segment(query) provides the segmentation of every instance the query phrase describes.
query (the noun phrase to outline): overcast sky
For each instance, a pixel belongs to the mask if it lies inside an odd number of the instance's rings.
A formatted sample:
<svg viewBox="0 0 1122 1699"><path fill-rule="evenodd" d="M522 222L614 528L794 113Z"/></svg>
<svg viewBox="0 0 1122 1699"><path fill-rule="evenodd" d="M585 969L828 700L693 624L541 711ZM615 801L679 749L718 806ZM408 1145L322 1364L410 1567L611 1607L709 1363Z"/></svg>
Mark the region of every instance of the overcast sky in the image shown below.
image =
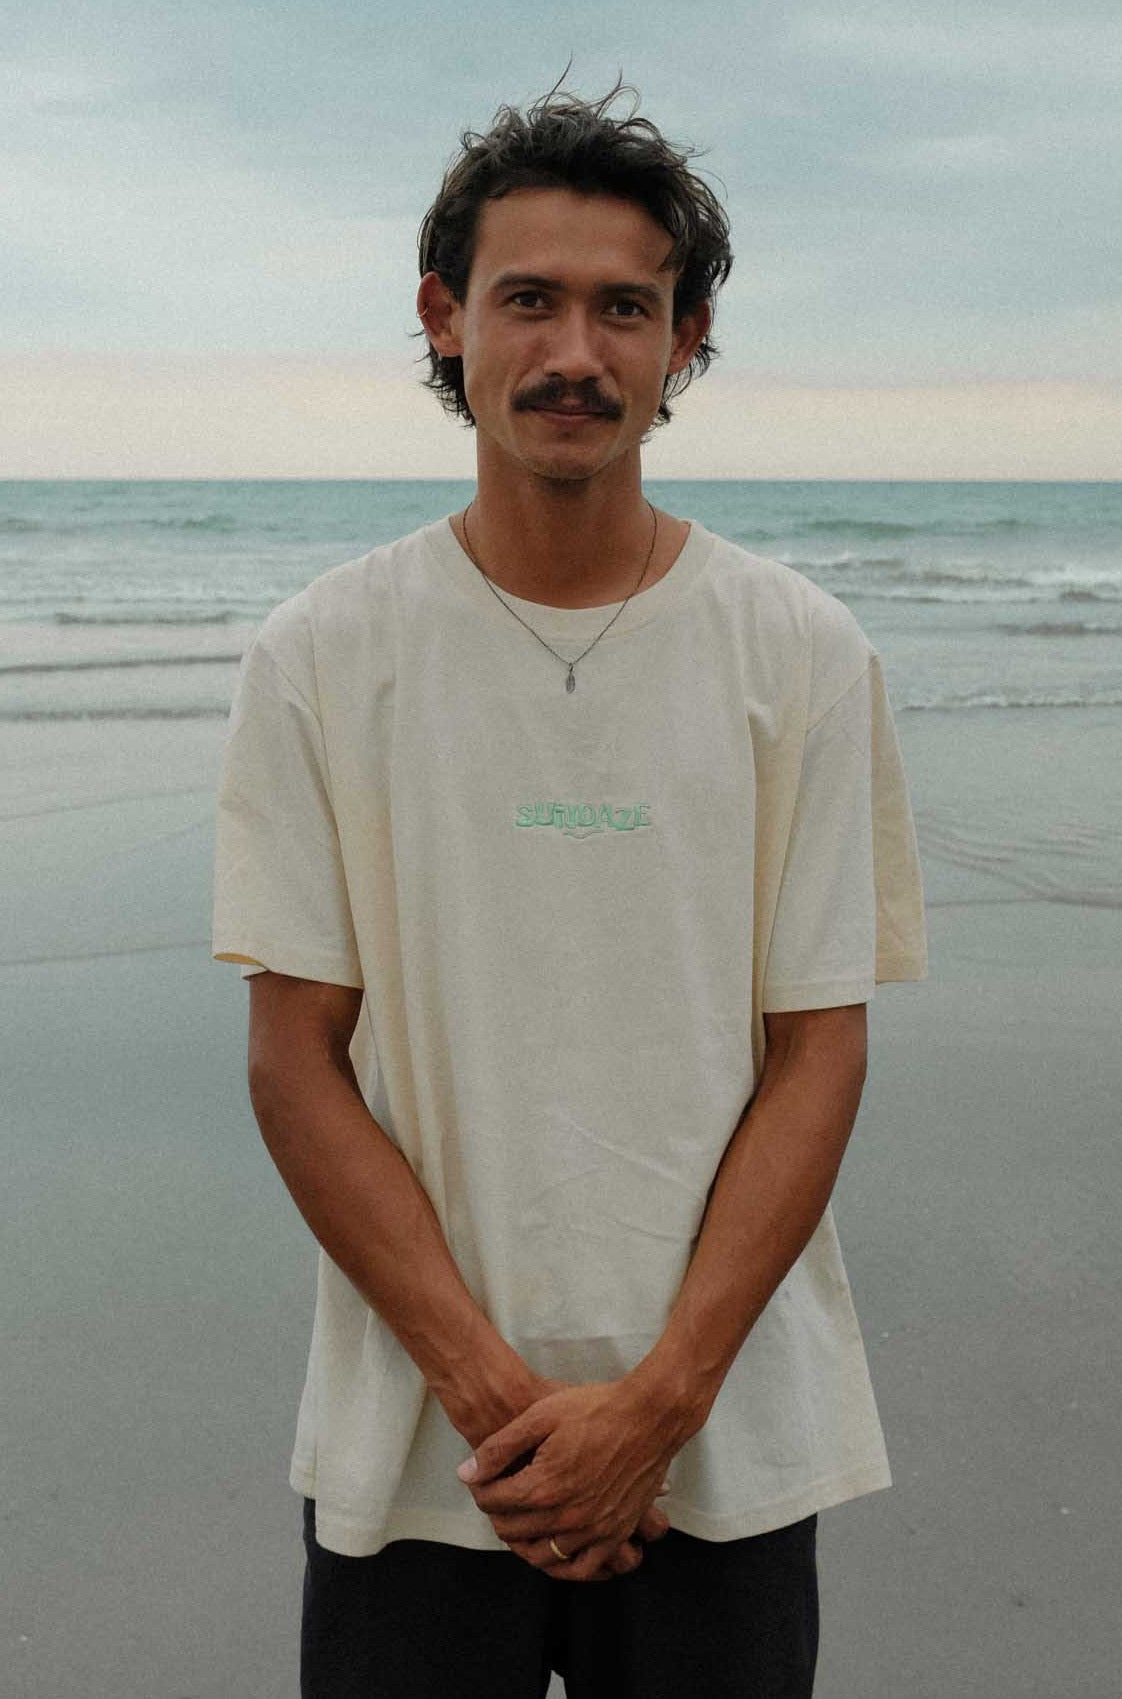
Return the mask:
<svg viewBox="0 0 1122 1699"><path fill-rule="evenodd" d="M1014 418L1042 410L1044 436L1025 441L1027 475L1046 473L1031 454L1087 445L1085 475L1122 476L1094 450L1122 383L1119 161L1122 157L1122 12L1116 0L991 3L694 4L406 5L400 0L298 0L50 4L0 5L0 369L20 406L0 430L0 476L89 470L109 441L122 475L147 468L108 420L153 403L153 371L180 390L183 436L160 450L197 472L197 433L223 369L244 386L276 356L296 436L306 383L330 373L354 386L349 418L304 428L310 471L356 471L345 450L348 431L397 417L423 472L464 469L464 447L435 414L423 453L416 431L435 402L410 394L416 228L463 127L484 127L498 103L537 96L572 62L569 86L596 96L622 72L668 135L697 144L732 218L736 263L717 316L722 362L687 401L695 451L704 455L705 414L752 396L854 395L854 426L911 394L919 429L926 394L959 395L966 437L984 443L988 396L1021 394ZM254 445L233 442L215 472L264 469ZM89 402L70 417L63 400L77 386ZM367 446L372 471L403 469Z"/></svg>

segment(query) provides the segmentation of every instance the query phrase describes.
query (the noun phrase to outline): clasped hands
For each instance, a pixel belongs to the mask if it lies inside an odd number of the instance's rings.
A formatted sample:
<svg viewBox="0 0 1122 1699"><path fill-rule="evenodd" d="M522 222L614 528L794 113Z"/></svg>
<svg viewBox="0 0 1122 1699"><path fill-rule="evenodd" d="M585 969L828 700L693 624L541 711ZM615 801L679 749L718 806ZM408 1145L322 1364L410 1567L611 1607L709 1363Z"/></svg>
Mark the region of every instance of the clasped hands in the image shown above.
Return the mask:
<svg viewBox="0 0 1122 1699"><path fill-rule="evenodd" d="M625 1381L575 1385L552 1381L552 1389L479 1445L457 1472L501 1539L521 1558L555 1578L577 1581L605 1580L639 1567L643 1543L663 1537L670 1523L654 1501L669 1489L666 1470L684 1439L645 1409ZM552 1537L568 1559L561 1561L549 1543Z"/></svg>

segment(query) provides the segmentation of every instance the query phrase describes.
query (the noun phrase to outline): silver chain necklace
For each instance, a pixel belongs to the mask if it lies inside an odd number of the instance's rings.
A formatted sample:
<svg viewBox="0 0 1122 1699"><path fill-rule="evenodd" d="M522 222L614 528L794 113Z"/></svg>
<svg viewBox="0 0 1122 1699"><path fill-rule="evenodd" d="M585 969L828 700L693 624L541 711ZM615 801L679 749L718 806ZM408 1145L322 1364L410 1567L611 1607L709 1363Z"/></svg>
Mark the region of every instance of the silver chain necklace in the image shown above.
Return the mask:
<svg viewBox="0 0 1122 1699"><path fill-rule="evenodd" d="M465 510L461 519L465 550L484 582L504 608L545 648L566 668L565 690L571 694L576 688L575 669L599 642L618 619L643 582L653 557L658 535L658 514L648 499L647 504L652 516L653 530L651 543L639 577L633 589L585 650L571 661L559 654L518 612L502 594L483 569L472 550L469 538L467 521L473 502Z"/></svg>

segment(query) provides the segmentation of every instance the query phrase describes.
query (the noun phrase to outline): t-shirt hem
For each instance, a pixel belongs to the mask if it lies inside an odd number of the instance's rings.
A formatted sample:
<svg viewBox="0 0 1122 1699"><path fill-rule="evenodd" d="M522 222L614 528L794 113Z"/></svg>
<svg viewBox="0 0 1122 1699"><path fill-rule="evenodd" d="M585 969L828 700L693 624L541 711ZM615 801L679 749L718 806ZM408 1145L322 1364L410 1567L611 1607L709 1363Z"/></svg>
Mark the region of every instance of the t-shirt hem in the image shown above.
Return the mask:
<svg viewBox="0 0 1122 1699"><path fill-rule="evenodd" d="M672 1493L659 1502L672 1527L691 1536L718 1543L770 1532L847 1501L892 1486L891 1473L883 1456L817 1480L797 1492L723 1516L715 1516L676 1501ZM316 1513L316 1541L326 1549L345 1556L370 1556L396 1539L418 1539L476 1550L501 1552L509 1549L475 1516L460 1517L450 1513L398 1507L392 1510L379 1530L348 1518ZM314 1470L294 1460L289 1480L294 1490L305 1497L315 1497Z"/></svg>
<svg viewBox="0 0 1122 1699"><path fill-rule="evenodd" d="M724 1516L713 1516L689 1506L676 1503L672 1493L660 1501L660 1506L669 1518L672 1526L695 1537L720 1542L771 1532L844 1502L892 1486L892 1477L887 1463L882 1459L855 1466L839 1474L822 1477L796 1493Z"/></svg>

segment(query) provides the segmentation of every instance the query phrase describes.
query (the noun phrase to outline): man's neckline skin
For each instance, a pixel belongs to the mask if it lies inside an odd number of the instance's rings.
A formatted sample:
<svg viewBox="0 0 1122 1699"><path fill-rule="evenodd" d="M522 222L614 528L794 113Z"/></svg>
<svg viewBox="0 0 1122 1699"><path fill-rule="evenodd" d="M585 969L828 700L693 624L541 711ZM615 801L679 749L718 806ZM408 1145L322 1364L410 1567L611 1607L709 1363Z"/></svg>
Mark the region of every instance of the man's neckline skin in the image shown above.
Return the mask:
<svg viewBox="0 0 1122 1699"><path fill-rule="evenodd" d="M664 268L671 237L641 206L612 197L551 188L515 190L483 207L465 300L457 303L433 273L423 278L417 300L429 339L442 354L462 357L465 389L476 422L477 492L470 519L472 553L496 585L519 597L560 608L605 605L630 595L650 545L652 518L641 488L641 446L660 404L665 377L687 365L709 324L708 308L673 324L674 273ZM689 532L685 522L660 513L658 539L641 588L648 589L673 565ZM464 545L459 516L452 525Z"/></svg>

